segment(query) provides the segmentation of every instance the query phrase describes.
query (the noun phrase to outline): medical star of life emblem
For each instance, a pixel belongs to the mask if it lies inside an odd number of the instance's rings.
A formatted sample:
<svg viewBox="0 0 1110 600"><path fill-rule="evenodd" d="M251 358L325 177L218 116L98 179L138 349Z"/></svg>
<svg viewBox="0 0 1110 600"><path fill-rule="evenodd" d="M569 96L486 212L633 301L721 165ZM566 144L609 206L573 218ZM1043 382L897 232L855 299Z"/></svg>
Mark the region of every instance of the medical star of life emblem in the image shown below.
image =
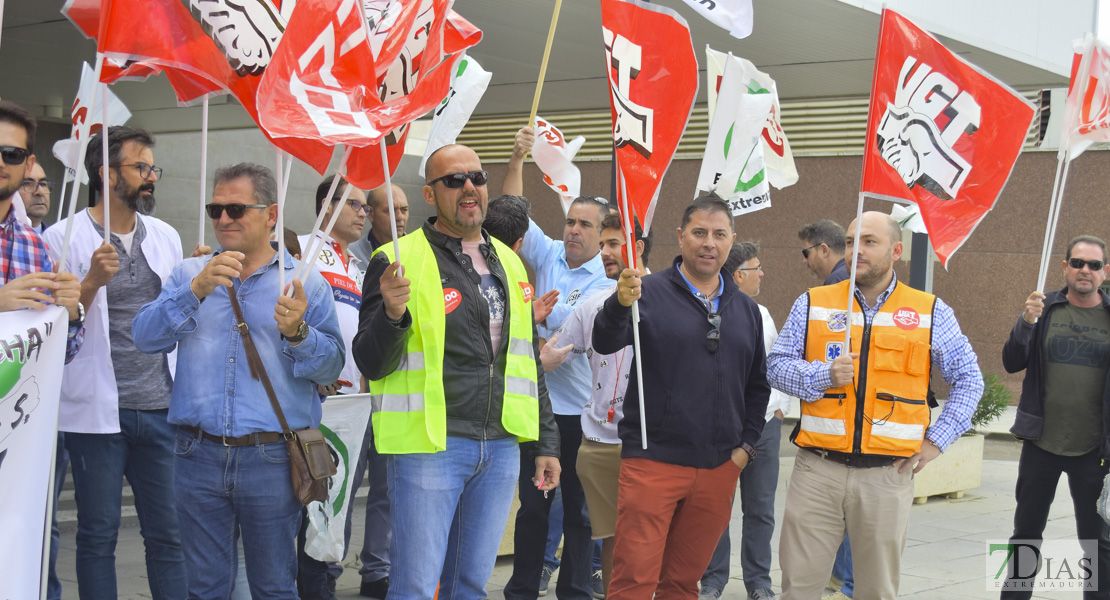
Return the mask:
<svg viewBox="0 0 1110 600"><path fill-rule="evenodd" d="M843 351L843 342L827 342L825 349L825 362L831 362L840 356Z"/></svg>

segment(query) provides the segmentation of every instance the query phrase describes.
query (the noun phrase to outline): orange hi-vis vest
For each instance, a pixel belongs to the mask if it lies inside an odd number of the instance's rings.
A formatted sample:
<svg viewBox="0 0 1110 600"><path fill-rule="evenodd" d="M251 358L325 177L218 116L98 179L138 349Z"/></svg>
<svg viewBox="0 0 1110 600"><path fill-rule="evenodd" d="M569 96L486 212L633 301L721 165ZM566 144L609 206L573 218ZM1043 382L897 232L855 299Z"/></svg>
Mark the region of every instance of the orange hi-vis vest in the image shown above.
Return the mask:
<svg viewBox="0 0 1110 600"><path fill-rule="evenodd" d="M855 360L855 379L850 386L827 389L822 399L801 403L801 418L794 442L801 446L843 452L909 457L919 450L930 422L930 412L927 399L930 378L932 318L936 298L899 282L867 326L858 300L854 296L851 320L851 352L861 355ZM805 351L805 360L831 362L843 352L845 328L849 326L845 308L849 294L849 280L842 283L810 289Z"/></svg>

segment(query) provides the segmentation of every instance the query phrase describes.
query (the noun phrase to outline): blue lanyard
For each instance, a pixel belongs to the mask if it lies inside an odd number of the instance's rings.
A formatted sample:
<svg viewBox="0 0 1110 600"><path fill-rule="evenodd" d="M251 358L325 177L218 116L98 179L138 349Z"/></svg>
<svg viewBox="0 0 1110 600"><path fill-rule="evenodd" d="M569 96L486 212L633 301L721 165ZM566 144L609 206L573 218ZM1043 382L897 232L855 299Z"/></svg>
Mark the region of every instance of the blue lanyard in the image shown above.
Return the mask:
<svg viewBox="0 0 1110 600"><path fill-rule="evenodd" d="M710 311L716 313L719 306L719 301L720 295L710 299L693 285L686 277L682 271L680 263L677 269L680 274L690 290L697 299L705 304ZM718 288L723 292L723 275L719 273L719 284Z"/></svg>

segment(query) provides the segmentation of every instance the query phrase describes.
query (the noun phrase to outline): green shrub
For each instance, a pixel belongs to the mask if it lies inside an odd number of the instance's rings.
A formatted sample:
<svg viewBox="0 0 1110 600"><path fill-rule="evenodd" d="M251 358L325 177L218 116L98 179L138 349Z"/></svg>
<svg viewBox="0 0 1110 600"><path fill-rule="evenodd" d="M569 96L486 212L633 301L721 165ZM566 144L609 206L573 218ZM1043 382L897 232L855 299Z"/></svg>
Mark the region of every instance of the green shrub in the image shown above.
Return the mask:
<svg viewBox="0 0 1110 600"><path fill-rule="evenodd" d="M1001 416L1010 403L1013 395L998 379L995 374L985 374L984 379L984 391L980 401L971 418L972 429L983 427Z"/></svg>

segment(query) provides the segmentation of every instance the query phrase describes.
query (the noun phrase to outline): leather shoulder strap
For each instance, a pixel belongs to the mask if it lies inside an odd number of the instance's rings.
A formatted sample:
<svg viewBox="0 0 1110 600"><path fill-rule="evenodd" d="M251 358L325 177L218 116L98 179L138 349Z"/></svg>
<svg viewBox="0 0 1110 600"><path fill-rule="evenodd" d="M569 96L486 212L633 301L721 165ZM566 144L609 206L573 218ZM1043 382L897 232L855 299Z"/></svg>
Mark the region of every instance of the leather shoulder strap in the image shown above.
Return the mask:
<svg viewBox="0 0 1110 600"><path fill-rule="evenodd" d="M252 339L247 325L244 320L240 305L237 299L237 292L229 287L228 292L231 305L237 322L237 326L245 349L252 377L261 381L280 424L284 435L289 436L291 432L256 347Z"/></svg>

